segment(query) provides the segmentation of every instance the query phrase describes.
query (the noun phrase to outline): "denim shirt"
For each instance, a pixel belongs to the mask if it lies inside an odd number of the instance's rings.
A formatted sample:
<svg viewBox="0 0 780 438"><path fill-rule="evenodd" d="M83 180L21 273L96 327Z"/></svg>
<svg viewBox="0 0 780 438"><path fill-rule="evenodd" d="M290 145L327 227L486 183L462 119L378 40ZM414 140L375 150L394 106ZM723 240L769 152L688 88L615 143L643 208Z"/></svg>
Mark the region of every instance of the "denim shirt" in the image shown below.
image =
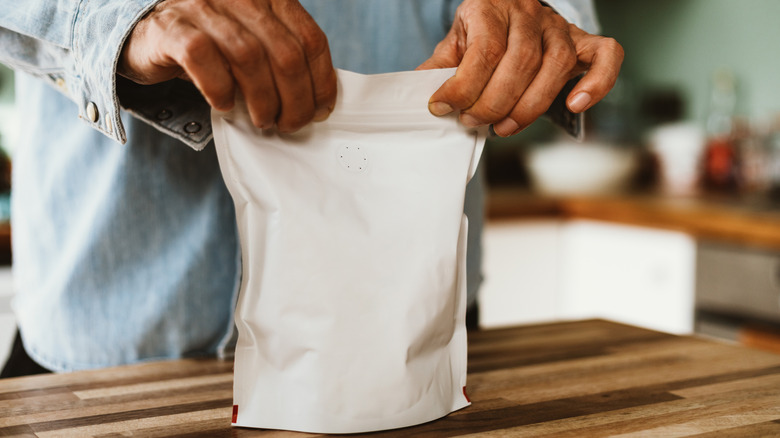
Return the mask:
<svg viewBox="0 0 780 438"><path fill-rule="evenodd" d="M16 104L24 137L14 155L12 214L16 297L13 304L24 343L31 357L50 370L65 371L156 360L219 354L229 356L233 343L233 310L241 272L233 206L222 181L213 147L208 106L192 85L177 80L154 86L141 86L116 76L116 64L123 42L137 21L161 0L0 0L0 61L17 71ZM327 34L335 66L367 74L412 69L424 61L447 32L460 0L306 0L301 2ZM474 302L480 279L481 188L477 177L468 189L466 211L470 218L469 265L469 301ZM547 1L566 18L591 31L595 28L590 0Z"/></svg>

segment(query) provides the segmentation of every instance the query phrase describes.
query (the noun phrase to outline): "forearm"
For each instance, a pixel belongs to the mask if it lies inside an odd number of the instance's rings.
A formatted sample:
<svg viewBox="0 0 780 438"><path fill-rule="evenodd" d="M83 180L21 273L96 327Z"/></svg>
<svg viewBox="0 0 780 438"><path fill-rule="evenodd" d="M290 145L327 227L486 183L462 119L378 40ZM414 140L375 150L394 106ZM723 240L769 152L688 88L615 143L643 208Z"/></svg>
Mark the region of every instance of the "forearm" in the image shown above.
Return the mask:
<svg viewBox="0 0 780 438"><path fill-rule="evenodd" d="M122 143L126 142L126 136L119 115L116 74L117 61L124 42L136 23L161 0L139 0L98 2L63 0L56 2L45 0L0 0L0 7L4 12L0 18L0 61L12 68L35 76L50 83L76 103L78 110L78 117L106 135ZM188 142L195 148L201 148L209 138L196 136ZM134 94L134 90L125 90L124 95L130 96Z"/></svg>

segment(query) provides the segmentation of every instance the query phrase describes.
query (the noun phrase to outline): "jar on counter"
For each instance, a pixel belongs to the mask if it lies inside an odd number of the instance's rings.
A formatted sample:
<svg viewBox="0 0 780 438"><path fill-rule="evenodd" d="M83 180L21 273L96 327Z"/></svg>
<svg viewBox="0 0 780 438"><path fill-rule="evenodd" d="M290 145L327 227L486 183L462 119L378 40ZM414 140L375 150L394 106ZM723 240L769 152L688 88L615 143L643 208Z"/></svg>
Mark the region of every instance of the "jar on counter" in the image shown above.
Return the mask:
<svg viewBox="0 0 780 438"><path fill-rule="evenodd" d="M740 157L736 143L734 117L737 97L736 88L736 80L732 72L726 69L718 69L713 76L711 96L706 125L707 140L703 160L703 168L702 183L704 190L712 192L736 192L739 187L739 179Z"/></svg>

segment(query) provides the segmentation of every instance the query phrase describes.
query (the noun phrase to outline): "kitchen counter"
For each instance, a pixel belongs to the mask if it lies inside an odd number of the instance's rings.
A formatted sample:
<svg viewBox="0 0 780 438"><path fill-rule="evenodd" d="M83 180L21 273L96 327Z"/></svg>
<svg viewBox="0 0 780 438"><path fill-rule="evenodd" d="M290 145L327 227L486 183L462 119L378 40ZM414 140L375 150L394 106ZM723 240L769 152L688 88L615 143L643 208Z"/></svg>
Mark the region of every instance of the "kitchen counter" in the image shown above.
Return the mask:
<svg viewBox="0 0 780 438"><path fill-rule="evenodd" d="M780 355L693 337L680 337L600 320L586 320L480 331L470 335L468 392L473 404L440 420L407 429L371 434L379 436L534 436L545 434L570 437L616 435L675 436L724 433L728 436L780 436ZM317 436L286 432L231 428L232 364L215 360L182 360L56 375L34 376L0 381L0 435L56 437L185 436L232 437L269 436Z"/></svg>
<svg viewBox="0 0 780 438"><path fill-rule="evenodd" d="M491 220L534 217L556 217L568 219L590 219L624 224L683 231L697 238L780 251L780 206L750 203L731 198L676 198L650 194L602 196L596 197L559 197L553 198L536 195L522 189L493 189L488 193L487 214Z"/></svg>

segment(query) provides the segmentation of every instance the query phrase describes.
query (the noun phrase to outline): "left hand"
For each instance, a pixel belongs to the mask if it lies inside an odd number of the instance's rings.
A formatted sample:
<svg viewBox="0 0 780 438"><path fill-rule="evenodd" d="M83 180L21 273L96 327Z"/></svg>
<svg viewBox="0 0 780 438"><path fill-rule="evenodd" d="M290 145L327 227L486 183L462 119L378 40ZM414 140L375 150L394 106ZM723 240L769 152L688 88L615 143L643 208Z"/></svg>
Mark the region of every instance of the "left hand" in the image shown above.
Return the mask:
<svg viewBox="0 0 780 438"><path fill-rule="evenodd" d="M567 106L572 112L579 113L591 107L605 96L615 84L624 55L622 47L613 39L590 34L569 23L549 7L543 6L536 0L464 0L457 10L455 21L449 33L437 46L432 56L417 69L458 67L455 75L447 81L434 93L429 102L429 111L438 116L459 110L461 123L473 127L492 123L497 135L508 136L521 131L545 112L568 80L583 72L587 72L567 97Z"/></svg>

